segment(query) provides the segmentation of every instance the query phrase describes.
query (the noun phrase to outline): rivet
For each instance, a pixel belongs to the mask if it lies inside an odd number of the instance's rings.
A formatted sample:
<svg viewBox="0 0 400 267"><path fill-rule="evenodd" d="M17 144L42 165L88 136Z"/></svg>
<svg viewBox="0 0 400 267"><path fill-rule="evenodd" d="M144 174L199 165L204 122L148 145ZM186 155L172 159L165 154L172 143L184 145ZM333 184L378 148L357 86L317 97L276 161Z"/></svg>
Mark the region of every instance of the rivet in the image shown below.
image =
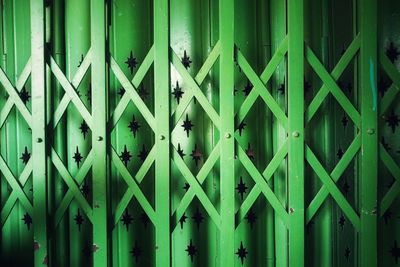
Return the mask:
<svg viewBox="0 0 400 267"><path fill-rule="evenodd" d="M103 137L99 136L98 135L97 141L102 141L103 139Z"/></svg>
<svg viewBox="0 0 400 267"><path fill-rule="evenodd" d="M367 133L371 135L375 133L375 130L371 128L372 129L368 129L367 132Z"/></svg>
<svg viewBox="0 0 400 267"><path fill-rule="evenodd" d="M300 135L301 134L297 131L294 131L292 134L293 137L298 138Z"/></svg>
<svg viewBox="0 0 400 267"><path fill-rule="evenodd" d="M164 135L160 135L160 140L164 140L165 138L165 136Z"/></svg>
<svg viewBox="0 0 400 267"><path fill-rule="evenodd" d="M44 140L41 138L37 138L36 142L37 140L37 143L40 143Z"/></svg>
<svg viewBox="0 0 400 267"><path fill-rule="evenodd" d="M231 135L230 133L226 133L225 136L226 139L228 139L232 136Z"/></svg>
<svg viewBox="0 0 400 267"><path fill-rule="evenodd" d="M294 213L294 209L292 208L290 208L289 211L290 213Z"/></svg>

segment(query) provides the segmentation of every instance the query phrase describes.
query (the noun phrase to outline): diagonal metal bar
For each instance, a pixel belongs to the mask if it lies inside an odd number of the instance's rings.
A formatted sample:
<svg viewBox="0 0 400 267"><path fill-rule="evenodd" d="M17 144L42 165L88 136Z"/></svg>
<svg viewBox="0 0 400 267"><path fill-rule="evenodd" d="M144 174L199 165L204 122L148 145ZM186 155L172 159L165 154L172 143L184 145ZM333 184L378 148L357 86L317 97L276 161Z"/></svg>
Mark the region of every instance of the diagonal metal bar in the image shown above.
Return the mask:
<svg viewBox="0 0 400 267"><path fill-rule="evenodd" d="M271 179L276 170L287 155L288 151L288 144L287 139L279 150L274 156L268 165L265 169L262 175L267 182ZM261 187L256 184L251 190L246 198L243 202L238 211L236 215L236 228L244 218L249 210L253 205L259 196L261 192Z"/></svg>
<svg viewBox="0 0 400 267"><path fill-rule="evenodd" d="M380 158L381 160L394 178L395 182L384 196L381 201L380 206L380 215L383 216L383 215L389 208L393 203L397 197L400 193L400 168L386 150L381 143L379 146L379 152Z"/></svg>
<svg viewBox="0 0 400 267"><path fill-rule="evenodd" d="M268 63L261 75L261 81L265 84L267 83L278 66L283 59L287 52L288 48L288 39L287 34L279 46L277 50ZM242 105L235 115L237 119L237 123L242 122L245 117L250 110L259 95L257 90L251 90L250 94L247 96Z"/></svg>
<svg viewBox="0 0 400 267"><path fill-rule="evenodd" d="M16 89L19 93L25 84L31 73L31 58L29 58L28 61L20 75L16 83ZM13 98L9 97L3 107L0 114L0 128L2 127L9 114L11 110L14 105Z"/></svg>
<svg viewBox="0 0 400 267"><path fill-rule="evenodd" d="M265 179L260 173L253 163L246 154L240 145L238 151L238 156L243 165L247 171L255 182L257 187L259 187L261 191L265 196L267 200L273 208L276 213L282 220L287 227L289 223L289 219L288 214L282 204L278 199L270 187Z"/></svg>
<svg viewBox="0 0 400 267"><path fill-rule="evenodd" d="M356 230L356 231L360 231L360 219L358 215L351 206L347 200L337 187L335 183L326 171L315 155L310 148L306 145L306 158L310 165L318 176L323 184L325 185L327 190L331 195L338 205L343 211L347 217L352 223Z"/></svg>
<svg viewBox="0 0 400 267"><path fill-rule="evenodd" d="M33 207L27 196L23 190L21 183L18 181L16 179L1 155L0 156L0 169L5 178L12 189L16 192L17 196L21 203L27 211L28 213L32 214L33 212Z"/></svg>
<svg viewBox="0 0 400 267"><path fill-rule="evenodd" d="M361 137L359 133L344 154L339 162L335 167L331 173L331 177L336 184L340 178L355 156L361 147ZM324 202L328 196L329 192L325 185L322 186L313 199L310 204L306 211L306 223L310 222Z"/></svg>
<svg viewBox="0 0 400 267"><path fill-rule="evenodd" d="M65 182L82 209L91 222L93 221L92 209L89 204L85 198L82 194L77 183L66 168L56 152L52 147L51 150L51 159L58 172Z"/></svg>
<svg viewBox="0 0 400 267"><path fill-rule="evenodd" d="M204 164L200 170L196 178L201 186L210 172L215 165L220 155L220 143L218 142L216 146L214 148ZM178 223L179 219L181 218L188 207L192 201L195 195L194 189L191 187L189 187L188 191L187 191L178 205L174 212L173 210L172 218L175 218L175 225L172 225L173 230L174 229Z"/></svg>
<svg viewBox="0 0 400 267"><path fill-rule="evenodd" d="M181 61L172 48L170 49L172 56L172 63L185 81L188 85L191 90L191 92L205 111L215 126L219 129L220 129L220 119L218 114L210 103L202 92L200 88L199 89L199 84L196 82L183 65Z"/></svg>
<svg viewBox="0 0 400 267"><path fill-rule="evenodd" d="M400 74L396 68L390 61L386 55L387 54L381 54L380 59L381 64L384 70L393 82L393 84L390 88L385 94L380 103L380 114L382 117L387 110L400 91Z"/></svg>
<svg viewBox="0 0 400 267"><path fill-rule="evenodd" d="M264 83L258 76L254 71L242 53L238 49L237 54L237 58L239 65L247 77L253 85L254 89L257 93L263 100L271 111L275 116L282 124L284 128L288 128L287 127L288 120L285 114L272 96L268 89L266 88ZM240 123L247 114L251 107L254 103L257 98L253 92L254 96L250 96L248 103L245 101L242 106L238 113L239 121ZM278 65L280 61L274 59L273 63ZM283 55L280 52L279 56Z"/></svg>
<svg viewBox="0 0 400 267"><path fill-rule="evenodd" d="M288 38L286 35L284 39L262 73L261 76L261 81L266 84L284 57L287 52L288 46ZM242 105L235 115L237 118L237 123L240 123L245 117L256 100L259 94L257 90L252 90L248 96L247 96Z"/></svg>
<svg viewBox="0 0 400 267"><path fill-rule="evenodd" d="M156 223L155 218L156 214L153 208L141 190L137 182L131 175L125 166L120 159L118 155L112 147L111 152L111 157L112 161L115 165L119 171L123 179L124 179L128 186L128 188L136 198L138 202L149 218L152 222L154 224Z"/></svg>
<svg viewBox="0 0 400 267"><path fill-rule="evenodd" d="M156 149L154 145L153 147L146 158L134 177L138 184L140 184L154 162L155 158L155 153ZM133 190L129 190L129 188L128 188L116 207L116 210L114 216L114 225L116 225L120 219L123 213L129 204L134 195Z"/></svg>
<svg viewBox="0 0 400 267"><path fill-rule="evenodd" d="M219 56L220 55L221 47L220 41L219 40L210 53L203 65L194 79L197 84L201 85L207 75L215 63ZM193 96L192 90L189 90L184 93L179 105L173 110L172 111L171 115L173 118L172 125L176 125L178 121L179 121L194 95Z"/></svg>
<svg viewBox="0 0 400 267"><path fill-rule="evenodd" d="M306 57L311 66L322 81L327 87L332 94L354 123L359 129L361 125L361 118L360 114L340 88L338 86L333 78L326 70L315 54L313 52L310 47L306 46Z"/></svg>
<svg viewBox="0 0 400 267"><path fill-rule="evenodd" d="M62 200L55 213L54 220L54 226L56 227L59 223L64 215L64 214L72 200L74 196L74 192L70 189L69 188ZM78 185L79 186L80 186L87 175L89 171L92 166L93 160L93 151L91 150L87 156L81 167L78 171L77 175L75 176L75 180Z"/></svg>
<svg viewBox="0 0 400 267"><path fill-rule="evenodd" d="M136 107L145 119L153 131L155 130L155 121L154 117L135 89L134 85L130 82L124 74L120 67L119 67L117 62L111 57L110 62L111 60L111 68L117 78L125 90L126 94L129 95L130 98ZM113 122L117 122L119 120L113 120ZM114 113L117 114L121 114L119 111L118 113Z"/></svg>
<svg viewBox="0 0 400 267"><path fill-rule="evenodd" d="M267 83L275 71L278 66L284 58L284 57L287 53L288 49L288 35L286 35L277 49L265 68L260 76L262 82L265 84Z"/></svg>
<svg viewBox="0 0 400 267"><path fill-rule="evenodd" d="M154 44L149 51L146 56L132 80L132 84L134 88L138 88L143 79L154 61ZM124 94L118 104L113 113L109 122L109 129L113 129L121 117L127 106L132 98L132 93L130 94ZM145 110L147 109L146 113L148 114L151 111L148 111L147 107L142 107L146 104L142 103L141 107ZM115 62L113 58L111 59ZM123 73L121 75L125 76ZM140 99L141 103L143 101ZM137 99L137 97L134 98Z"/></svg>
<svg viewBox="0 0 400 267"><path fill-rule="evenodd" d="M344 53L334 68L331 73L332 78L336 81L338 80L350 62L354 57L359 50L361 43L361 38L359 33ZM316 95L311 102L308 107L305 114L306 123L310 122L313 117L316 113L319 108L328 94L329 90L328 86L324 83L318 91Z"/></svg>
<svg viewBox="0 0 400 267"><path fill-rule="evenodd" d="M74 88L78 88L84 76L87 72L90 66L92 59L92 53L90 48L89 50L80 66L74 76L72 80L72 85ZM68 94L64 94L53 115L52 122L53 123L50 122L50 126L52 124L53 130L54 129L55 129L59 121L63 115L69 104L71 100L71 99Z"/></svg>
<svg viewBox="0 0 400 267"><path fill-rule="evenodd" d="M93 129L93 124L91 115L76 92L71 84L65 76L58 65L52 57L50 57L50 68L58 81L65 91L64 97L69 97L79 111L82 117L86 122L91 129ZM64 112L65 110L61 111L60 112L58 108L56 111L57 117L53 120L58 121ZM67 105L62 106L66 109ZM80 74L79 70L76 74ZM85 66L80 66L83 67Z"/></svg>
<svg viewBox="0 0 400 267"><path fill-rule="evenodd" d="M194 176L176 150L174 148L173 153L173 159L177 167L180 171L192 189L194 193L197 197L207 212L210 217L218 228L222 227L221 226L220 221L220 216L214 206L209 199L202 188L200 183Z"/></svg>
<svg viewBox="0 0 400 267"><path fill-rule="evenodd" d="M32 117L29 111L20 98L16 90L13 86L8 78L2 69L0 67L0 82L3 86L14 103L17 108L24 118L28 125L31 125L32 119ZM2 114L1 119L5 116Z"/></svg>
<svg viewBox="0 0 400 267"><path fill-rule="evenodd" d="M5 202L0 212L0 229L2 225L3 226L12 210L13 207L18 199L18 195L17 191L13 190L10 195ZM21 174L19 179L22 189L25 185L29 177L32 172L33 167L32 163L32 159L30 159Z"/></svg>

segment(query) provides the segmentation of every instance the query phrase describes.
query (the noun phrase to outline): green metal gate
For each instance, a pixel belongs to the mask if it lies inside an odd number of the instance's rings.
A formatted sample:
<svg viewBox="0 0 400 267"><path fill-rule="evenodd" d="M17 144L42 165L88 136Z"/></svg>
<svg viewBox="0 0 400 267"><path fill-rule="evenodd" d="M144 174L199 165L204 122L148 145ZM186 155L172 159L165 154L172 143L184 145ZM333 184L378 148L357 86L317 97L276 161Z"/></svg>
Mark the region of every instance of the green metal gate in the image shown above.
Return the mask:
<svg viewBox="0 0 400 267"><path fill-rule="evenodd" d="M0 67L0 266L176 266L398 266L400 259L400 93L400 3L395 0L61 0L1 0Z"/></svg>

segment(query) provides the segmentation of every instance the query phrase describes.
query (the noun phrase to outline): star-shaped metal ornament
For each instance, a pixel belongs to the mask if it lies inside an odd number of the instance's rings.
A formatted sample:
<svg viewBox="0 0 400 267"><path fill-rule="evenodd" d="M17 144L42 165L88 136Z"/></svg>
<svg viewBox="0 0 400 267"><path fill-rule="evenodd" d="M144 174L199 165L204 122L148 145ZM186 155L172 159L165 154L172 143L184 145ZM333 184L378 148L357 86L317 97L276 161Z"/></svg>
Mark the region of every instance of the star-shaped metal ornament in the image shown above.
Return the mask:
<svg viewBox="0 0 400 267"><path fill-rule="evenodd" d="M248 253L246 249L243 245L243 241L242 243L241 241L240 246L235 254L237 255L240 260L242 265L244 264L244 260L246 257Z"/></svg>
<svg viewBox="0 0 400 267"><path fill-rule="evenodd" d="M253 209L250 209L247 214L245 218L247 221L249 225L250 223L250 228L252 229L255 222L257 218L256 214L251 210Z"/></svg>
<svg viewBox="0 0 400 267"><path fill-rule="evenodd" d="M123 162L126 167L129 162L132 156L128 150L127 151L127 147L128 146L124 145L124 149L122 153L121 151L121 155L119 155L120 158Z"/></svg>
<svg viewBox="0 0 400 267"><path fill-rule="evenodd" d="M80 210L78 209L77 213L74 218L76 225L78 225L79 232L80 230L81 232L81 225L83 224L84 220L81 214L80 215Z"/></svg>
<svg viewBox="0 0 400 267"><path fill-rule="evenodd" d="M30 230L30 225L32 224L32 220L31 216L27 213L25 213L22 219L27 226L27 229Z"/></svg>
<svg viewBox="0 0 400 267"><path fill-rule="evenodd" d="M31 97L29 93L26 89L25 86L24 86L19 93L19 95L23 103L26 105L29 100Z"/></svg>
<svg viewBox="0 0 400 267"><path fill-rule="evenodd" d="M249 82L251 81L247 80L247 84L245 86L243 90L244 95L247 96L248 96L253 88L253 85Z"/></svg>
<svg viewBox="0 0 400 267"><path fill-rule="evenodd" d="M79 168L79 165L83 158L80 153L79 150L78 146L76 146L76 152L74 154L73 158L75 162L76 163L78 168Z"/></svg>
<svg viewBox="0 0 400 267"><path fill-rule="evenodd" d="M134 137L135 139L136 137L136 135L139 130L140 126L141 127L140 123L136 120L135 116L133 114L132 119L129 123L128 127L132 133Z"/></svg>
<svg viewBox="0 0 400 267"><path fill-rule="evenodd" d="M386 122L389 127L391 127L393 133L395 133L396 127L400 126L399 125L400 120L398 116L395 113L393 109L392 108L391 113L386 119Z"/></svg>
<svg viewBox="0 0 400 267"><path fill-rule="evenodd" d="M132 49L129 56L125 62L127 64L128 70L129 68L132 75L133 73L133 71L136 67L138 63L136 59L133 55Z"/></svg>
<svg viewBox="0 0 400 267"><path fill-rule="evenodd" d="M123 216L122 217L121 221L126 227L127 232L129 229L129 225L132 224L133 219L131 215L129 214L128 209L125 209L125 212Z"/></svg>
<svg viewBox="0 0 400 267"><path fill-rule="evenodd" d="M21 156L20 158L25 165L27 164L29 160L31 155L28 151L27 145L26 147L25 145L24 151Z"/></svg>
<svg viewBox="0 0 400 267"><path fill-rule="evenodd" d="M245 129L246 125L247 124L243 121L241 122L240 123L237 127L238 132L239 130L239 135L241 136L242 135L242 131Z"/></svg>
<svg viewBox="0 0 400 267"><path fill-rule="evenodd" d="M380 77L378 84L378 90L381 97L383 97L386 92L388 89L390 85L390 84L387 80L382 77Z"/></svg>
<svg viewBox="0 0 400 267"><path fill-rule="evenodd" d="M344 214L342 214L339 219L339 224L342 230L344 229L344 227L346 220L344 216L342 215Z"/></svg>
<svg viewBox="0 0 400 267"><path fill-rule="evenodd" d="M246 192L248 188L244 182L243 184L243 179L241 175L240 178L240 182L238 183L236 188L235 188L238 192L238 193L240 196L243 201L243 196Z"/></svg>
<svg viewBox="0 0 400 267"><path fill-rule="evenodd" d="M148 152L144 144L142 145L142 149L138 155L138 158L140 158L142 162L145 161L146 158L148 154Z"/></svg>
<svg viewBox="0 0 400 267"><path fill-rule="evenodd" d="M178 145L177 151L180 157L183 159L186 154L184 152L182 148L181 150L181 146L179 142Z"/></svg>
<svg viewBox="0 0 400 267"><path fill-rule="evenodd" d="M201 224L204 219L204 218L201 212L200 213L198 206L195 213L192 217L192 218L197 225L198 229L199 229L200 224Z"/></svg>
<svg viewBox="0 0 400 267"><path fill-rule="evenodd" d="M394 259L396 264L398 264L398 260L400 256L400 249L397 244L397 240L394 241L394 246L392 247L390 251L391 255Z"/></svg>
<svg viewBox="0 0 400 267"><path fill-rule="evenodd" d="M80 129L82 134L83 134L84 139L86 138L86 134L88 133L89 128L86 122L84 121L86 120L83 120L79 128Z"/></svg>
<svg viewBox="0 0 400 267"><path fill-rule="evenodd" d="M344 154L344 153L342 149L342 148L339 147L338 152L337 150L337 155L338 159L341 159Z"/></svg>
<svg viewBox="0 0 400 267"><path fill-rule="evenodd" d="M192 131L192 127L195 125L189 120L188 114L186 114L186 117L181 126L181 128L182 126L187 135L188 138L189 136L189 132Z"/></svg>
<svg viewBox="0 0 400 267"><path fill-rule="evenodd" d="M173 91L172 94L176 100L178 105L179 105L180 101L180 100L182 97L184 93L182 90L183 89L179 86L179 82L177 81L176 80L176 85L174 89L173 87Z"/></svg>
<svg viewBox="0 0 400 267"><path fill-rule="evenodd" d="M90 189L89 185L85 182L81 187L81 189L80 187L82 193L85 197L89 197L88 196L90 192Z"/></svg>
<svg viewBox="0 0 400 267"><path fill-rule="evenodd" d="M393 42L390 42L389 46L386 51L386 54L389 59L392 63L396 63L395 62L398 58L400 54L399 50L397 48L394 44Z"/></svg>
<svg viewBox="0 0 400 267"><path fill-rule="evenodd" d="M200 150L197 149L197 144L195 144L195 147L190 156L192 157L192 160L194 160L196 165L197 166L198 166L198 162L201 160L202 154L200 151Z"/></svg>
<svg viewBox="0 0 400 267"><path fill-rule="evenodd" d="M187 217L188 218L185 214L185 212L179 220L180 225L181 229L183 229L183 225L186 221Z"/></svg>
<svg viewBox="0 0 400 267"><path fill-rule="evenodd" d="M138 262L138 260L141 255L141 249L138 245L136 240L135 243L135 245L130 252L135 259L135 262Z"/></svg>
<svg viewBox="0 0 400 267"><path fill-rule="evenodd" d="M187 53L185 49L184 51L184 55L182 59L181 60L181 61L183 65L186 69L190 68L190 64L193 62L191 61L189 56L187 56Z"/></svg>
<svg viewBox="0 0 400 267"><path fill-rule="evenodd" d="M344 255L347 261L349 261L350 255L351 255L351 251L349 247L347 245L345 249L345 254Z"/></svg>
<svg viewBox="0 0 400 267"><path fill-rule="evenodd" d="M192 263L193 261L193 257L197 254L197 250L195 246L193 245L192 240L191 238L190 243L185 250L188 254L189 257L190 255L191 261Z"/></svg>

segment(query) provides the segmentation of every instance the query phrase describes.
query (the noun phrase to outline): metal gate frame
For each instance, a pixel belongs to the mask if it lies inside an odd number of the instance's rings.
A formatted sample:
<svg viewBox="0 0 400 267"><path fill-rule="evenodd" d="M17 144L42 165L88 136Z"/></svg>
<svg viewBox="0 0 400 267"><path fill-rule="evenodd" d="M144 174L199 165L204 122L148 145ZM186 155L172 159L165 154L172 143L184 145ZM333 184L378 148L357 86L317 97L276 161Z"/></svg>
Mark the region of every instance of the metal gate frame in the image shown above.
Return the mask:
<svg viewBox="0 0 400 267"><path fill-rule="evenodd" d="M359 266L377 266L377 218L382 216L400 192L400 170L381 143L378 147L378 117L384 113L400 90L400 75L386 55L377 56L377 0L360 0L358 8L358 34L330 74L303 39L303 0L287 0L288 25L286 37L260 76L256 74L242 53L235 47L234 24L234 0L219 0L220 39L196 77L191 77L170 46L169 39L169 0L154 0L154 44L133 80L129 81L118 68L117 62L107 52L106 1L91 1L91 47L72 81L67 79L46 49L46 33L45 1L31 0L31 57L16 85L11 84L4 71L0 69L0 82L9 94L9 100L1 110L2 124L14 105L32 128L32 162L26 166L25 179L14 177L4 160L0 156L0 169L13 190L9 200L1 210L2 220L18 199L32 216L35 247L34 258L36 267L52 261L50 250L49 225L48 202L47 184L50 178L47 174L49 158L58 170L69 188L65 198L70 200L74 197L80 204L82 210L93 224L93 248L94 266L108 266L110 259L110 242L108 233L110 210L107 198L108 161L118 161L118 154L108 148L110 131L107 104L108 71L113 71L126 90L125 105L131 100L140 111L155 133L155 209L147 203L134 178L128 184L131 197L136 197L155 227L156 247L156 266L171 267L171 235L170 176L171 155L190 187L184 208L196 196L220 230L221 239L219 251L220 266L235 266L235 201L234 166L235 154L252 177L256 184L239 210L241 220L259 195L263 195L288 228L289 266L304 266L305 248L305 226L313 217L328 195L332 196L359 234ZM174 65L191 87L191 92L181 101L183 108L194 96L220 131L220 141L205 171L219 158L221 166L221 210L220 215L202 189L201 185L206 175L195 177L185 165L171 144L170 127L174 121L169 105L170 91L170 62ZM48 136L70 102L74 104L92 131L92 155L85 168L93 167L93 208L87 203L80 189L80 184L70 174L48 142ZM305 127L314 115L328 94L333 95L360 131L332 173L328 173L305 141ZM259 172L242 148L235 149L235 123L242 121L259 95L288 132L287 140L262 173ZM354 210L340 191L336 182L359 150L360 152L360 215ZM360 107L354 107L337 85L337 81L343 71L357 53L359 52ZM265 86L277 65L287 56L288 115L281 109ZM198 87L219 56L221 77L220 90L220 110L214 110ZM267 183L285 156L288 160L289 202L287 207L283 206ZM46 68L50 68L65 91L65 96L54 114L48 115L46 100ZM236 62L254 86L237 115L234 111L234 69ZM155 110L153 116L135 90L149 68L154 62ZM304 62L308 62L324 83L307 110L304 105ZM305 161L310 164L323 183L323 187L307 208L304 199ZM377 194L378 174L379 157L397 180L380 203ZM91 66L92 102L92 112L88 111L75 91L87 71ZM378 104L376 89L376 69L379 62L395 84ZM32 113L28 111L18 94L30 74L32 81ZM31 170L33 181L33 203L28 199L22 188ZM183 208L176 211L176 219L185 213ZM123 164L121 160L117 165L123 170ZM130 198L122 201L128 203Z"/></svg>

